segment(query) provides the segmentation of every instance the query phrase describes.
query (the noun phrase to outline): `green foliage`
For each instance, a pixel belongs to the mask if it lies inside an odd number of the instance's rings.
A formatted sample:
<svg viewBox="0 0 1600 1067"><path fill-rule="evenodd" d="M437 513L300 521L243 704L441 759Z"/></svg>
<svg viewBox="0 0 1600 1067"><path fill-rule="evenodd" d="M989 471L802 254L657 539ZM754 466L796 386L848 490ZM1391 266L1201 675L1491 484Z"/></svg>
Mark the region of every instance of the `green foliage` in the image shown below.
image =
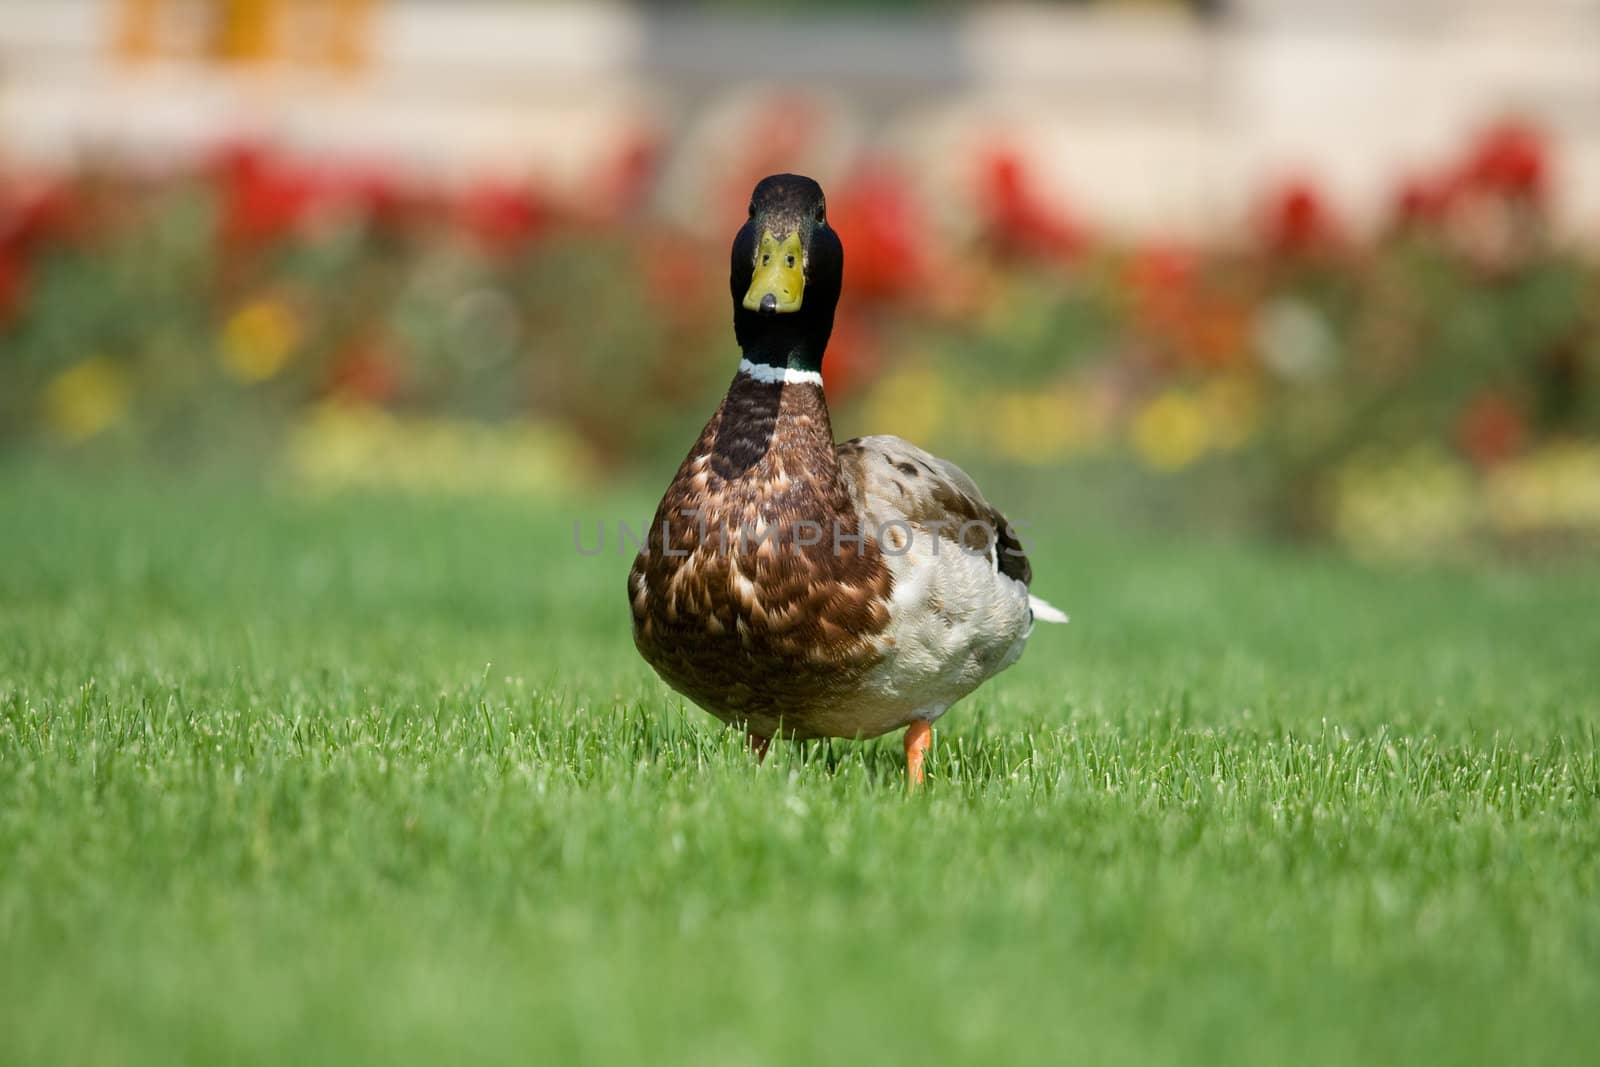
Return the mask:
<svg viewBox="0 0 1600 1067"><path fill-rule="evenodd" d="M1040 630L1022 663L941 721L925 793L904 795L897 742L781 746L758 768L737 736L668 693L632 653L623 603L624 556L574 554L571 523L639 519L643 496L534 503L263 494L231 483L162 487L15 468L0 472L7 515L0 537L0 1012L7 1063L554 1062L570 1063L1079 1062L1276 1064L1576 1062L1600 1037L1592 1007L1600 993L1600 672L1593 572L1374 573L1318 556L1104 537L1078 522L1036 526L1038 588L1074 614L1071 626Z"/></svg>

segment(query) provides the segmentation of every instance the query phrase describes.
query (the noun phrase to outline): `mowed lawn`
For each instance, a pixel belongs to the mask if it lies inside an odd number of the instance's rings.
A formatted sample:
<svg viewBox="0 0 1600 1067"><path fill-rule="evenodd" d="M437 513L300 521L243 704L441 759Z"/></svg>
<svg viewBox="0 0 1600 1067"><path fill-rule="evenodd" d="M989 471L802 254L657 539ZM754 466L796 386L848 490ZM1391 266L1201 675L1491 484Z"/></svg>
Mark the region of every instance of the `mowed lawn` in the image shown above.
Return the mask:
<svg viewBox="0 0 1600 1067"><path fill-rule="evenodd" d="M645 516L646 496L552 503L359 496L319 498L214 483L154 488L14 468L0 473L0 1054L6 1065L458 1063L712 1065L855 1063L1585 1063L1600 1043L1600 572L1589 569L1379 572L1311 553L1105 536L1060 523L1035 527L1037 587L1075 618L1037 633L1023 662L941 720L926 791L905 795L898 741L780 746L757 768L738 737L665 690L633 654L625 609L626 558L574 552L572 522Z"/></svg>

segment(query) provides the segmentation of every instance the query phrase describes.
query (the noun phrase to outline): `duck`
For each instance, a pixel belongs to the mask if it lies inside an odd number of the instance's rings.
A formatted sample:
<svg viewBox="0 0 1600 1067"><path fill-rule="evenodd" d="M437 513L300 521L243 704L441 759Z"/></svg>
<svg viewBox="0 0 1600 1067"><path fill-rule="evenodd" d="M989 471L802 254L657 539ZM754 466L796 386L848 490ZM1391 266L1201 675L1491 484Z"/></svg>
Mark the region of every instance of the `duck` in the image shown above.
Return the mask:
<svg viewBox="0 0 1600 1067"><path fill-rule="evenodd" d="M843 282L843 244L828 220L822 187L809 177L777 173L758 182L731 248L730 291L740 361L727 391L694 442L663 495L627 576L635 648L667 685L718 719L743 729L759 763L773 739L874 738L902 728L907 782L921 786L934 723L957 702L1019 659L1036 622L1065 623L1068 616L1029 591L1033 575L1021 536L960 468L895 435L876 435L835 442L821 371Z"/></svg>

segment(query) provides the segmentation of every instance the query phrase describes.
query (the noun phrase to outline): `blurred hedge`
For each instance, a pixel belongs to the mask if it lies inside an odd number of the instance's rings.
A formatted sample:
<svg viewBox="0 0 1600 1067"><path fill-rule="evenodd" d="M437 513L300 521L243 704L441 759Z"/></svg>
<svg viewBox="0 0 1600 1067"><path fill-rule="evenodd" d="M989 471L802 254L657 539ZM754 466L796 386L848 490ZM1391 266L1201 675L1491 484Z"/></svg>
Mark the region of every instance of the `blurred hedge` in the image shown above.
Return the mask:
<svg viewBox="0 0 1600 1067"><path fill-rule="evenodd" d="M973 226L928 242L921 221L933 216L883 160L831 182L829 213L848 246L847 290L825 370L841 420L906 435L954 454L1040 468L1080 462L1124 464L1132 477L1225 481L1252 523L1386 553L1511 544L1590 543L1600 526L1588 486L1600 433L1596 265L1587 251L1555 241L1548 226L1550 164L1538 131L1510 122L1488 131L1450 167L1398 183L1390 219L1376 234L1354 233L1310 178L1261 193L1251 229L1208 248L1171 241L1118 242L1045 202L1025 152L999 149L975 161ZM192 171L156 176L106 168L0 185L0 445L182 457L215 452L305 458L305 440L329 441L330 412L388 412L387 427L531 423L583 478L679 451L732 366L724 234L676 230L649 209L653 175L644 151L596 177L585 205L564 203L533 183L429 188L380 169L325 168L257 146L234 146Z"/></svg>

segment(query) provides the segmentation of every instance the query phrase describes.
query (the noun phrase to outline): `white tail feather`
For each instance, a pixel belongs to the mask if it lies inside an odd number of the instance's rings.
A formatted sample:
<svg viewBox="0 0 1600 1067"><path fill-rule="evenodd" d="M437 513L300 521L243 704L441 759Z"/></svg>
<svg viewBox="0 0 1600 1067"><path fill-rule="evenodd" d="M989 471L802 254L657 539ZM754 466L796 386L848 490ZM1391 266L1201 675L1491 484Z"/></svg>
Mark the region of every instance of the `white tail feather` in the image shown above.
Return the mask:
<svg viewBox="0 0 1600 1067"><path fill-rule="evenodd" d="M1039 597L1030 595L1029 600L1030 609L1035 620L1063 624L1069 622L1069 616Z"/></svg>

